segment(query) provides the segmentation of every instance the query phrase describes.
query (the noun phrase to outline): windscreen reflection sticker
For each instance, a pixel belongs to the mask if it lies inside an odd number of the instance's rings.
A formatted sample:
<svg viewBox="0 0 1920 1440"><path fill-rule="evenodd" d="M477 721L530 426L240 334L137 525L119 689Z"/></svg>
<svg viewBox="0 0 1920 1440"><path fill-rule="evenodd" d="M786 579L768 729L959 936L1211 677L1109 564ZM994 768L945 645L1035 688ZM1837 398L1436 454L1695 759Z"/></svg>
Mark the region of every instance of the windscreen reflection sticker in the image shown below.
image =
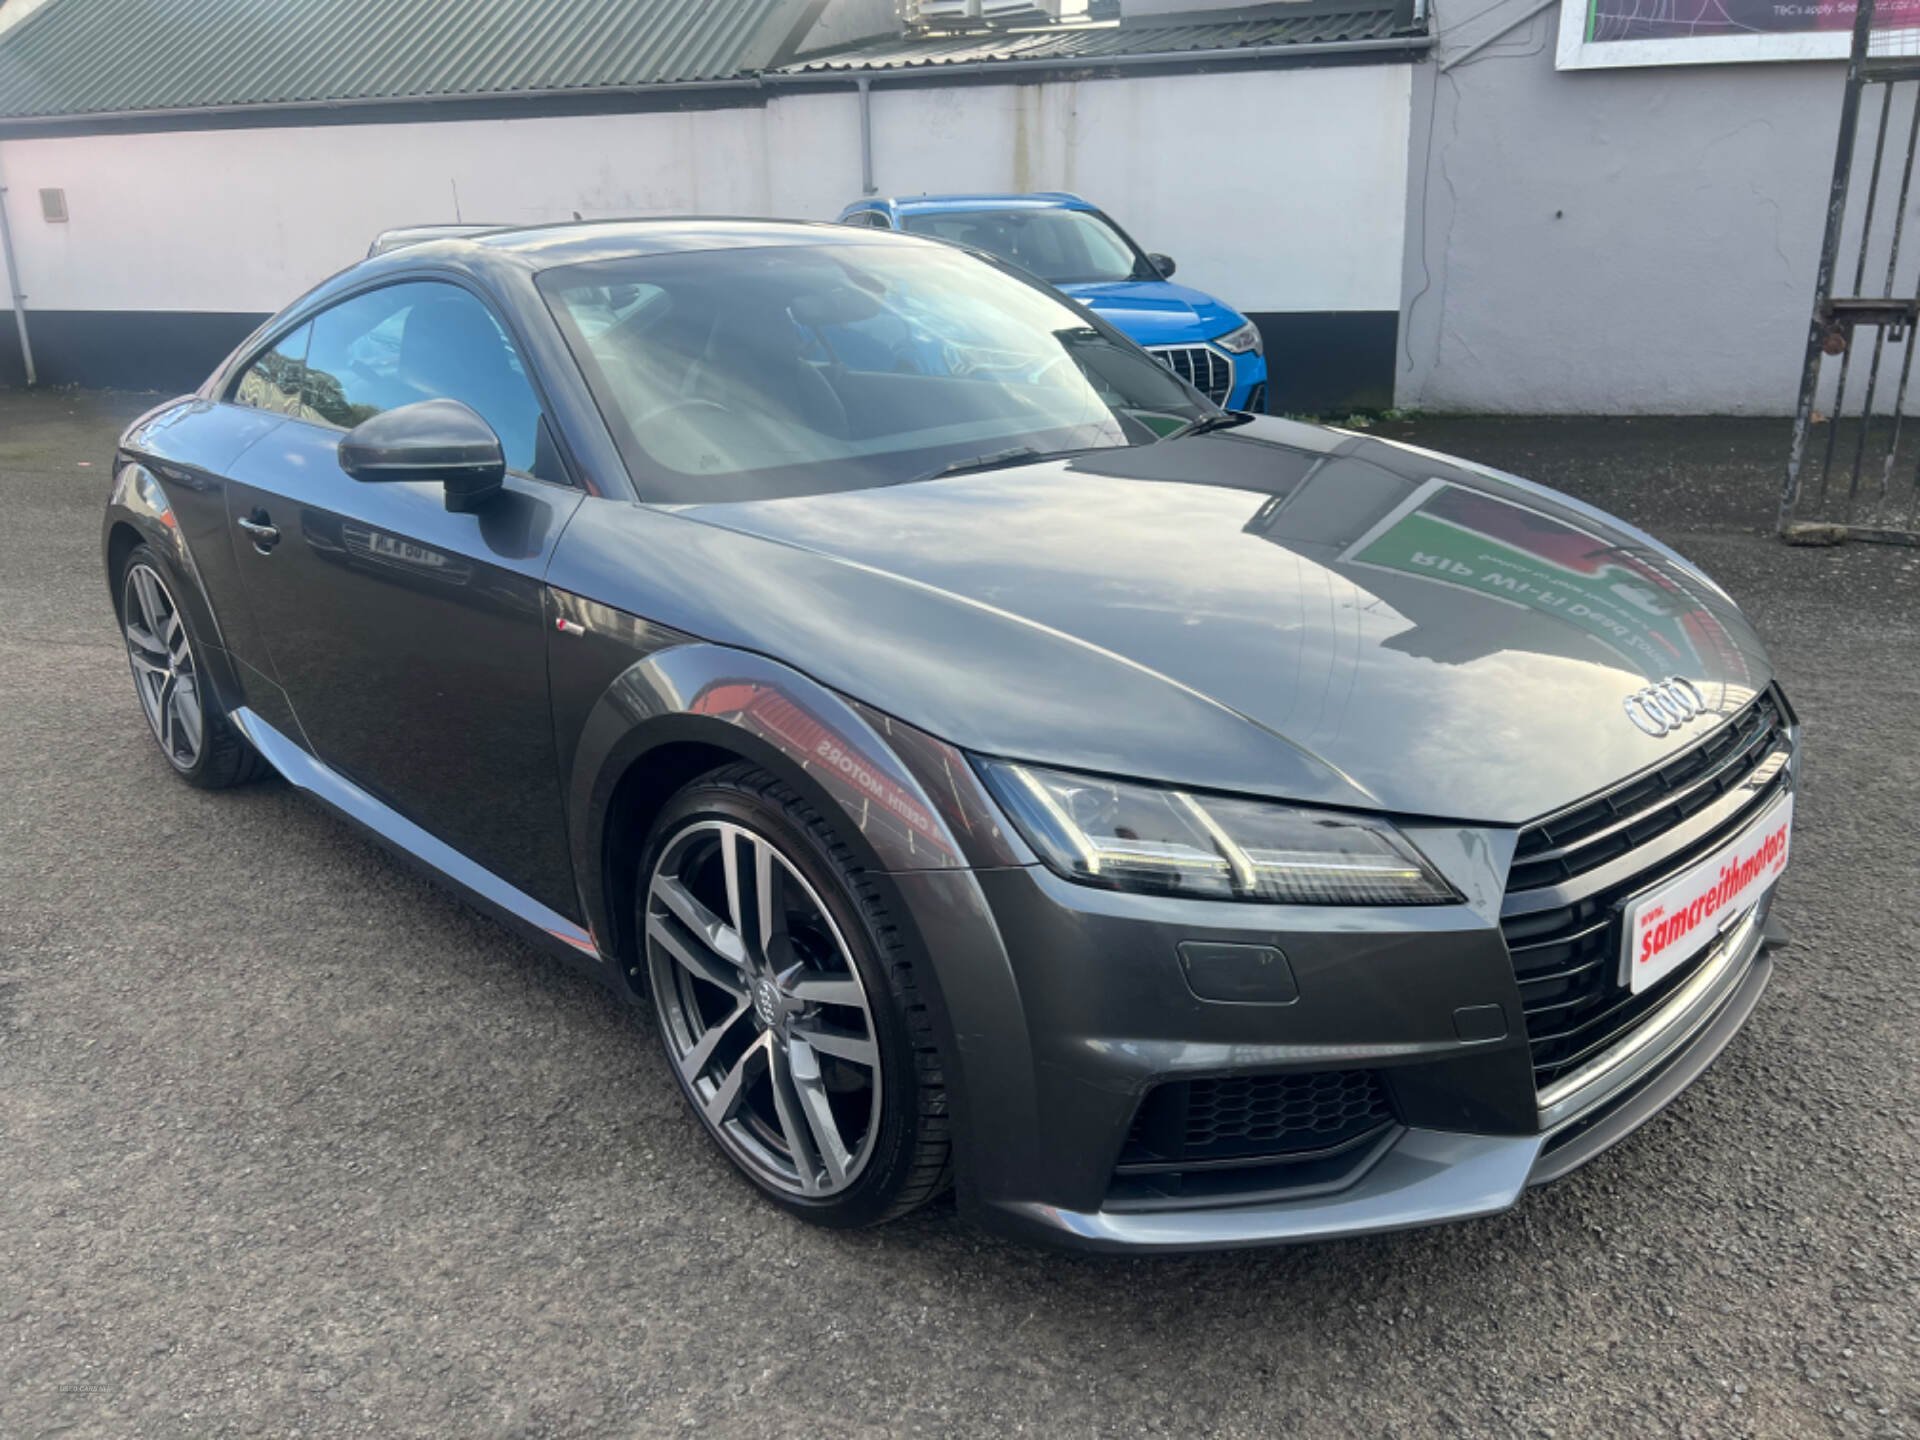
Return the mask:
<svg viewBox="0 0 1920 1440"><path fill-rule="evenodd" d="M1440 479L1429 480L1340 554L1340 560L1444 583L1553 616L1590 634L1651 678L1668 674L1743 676L1746 669L1741 653L1711 610L1672 575L1636 551L1610 542L1557 516Z"/></svg>

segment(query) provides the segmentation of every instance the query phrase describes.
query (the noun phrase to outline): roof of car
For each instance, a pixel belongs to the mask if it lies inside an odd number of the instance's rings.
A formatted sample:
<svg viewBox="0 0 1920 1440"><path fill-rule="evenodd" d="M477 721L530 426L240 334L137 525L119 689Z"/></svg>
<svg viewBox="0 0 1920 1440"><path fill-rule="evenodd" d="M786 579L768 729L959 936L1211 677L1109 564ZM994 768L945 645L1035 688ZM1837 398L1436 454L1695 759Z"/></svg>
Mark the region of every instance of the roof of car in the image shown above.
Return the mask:
<svg viewBox="0 0 1920 1440"><path fill-rule="evenodd" d="M435 223L391 228L379 233L371 243L367 252L369 257L385 253L391 250L436 239L468 237L513 227L497 224Z"/></svg>
<svg viewBox="0 0 1920 1440"><path fill-rule="evenodd" d="M992 193L903 196L869 200L867 206L886 205L901 213L919 213L949 210L962 211L986 208L1065 208L1091 210L1096 208L1082 197L1065 192L1035 192L1031 193Z"/></svg>
<svg viewBox="0 0 1920 1440"><path fill-rule="evenodd" d="M842 224L754 218L660 217L550 222L487 229L479 233L461 234L462 226L449 226L434 234L376 252L329 277L298 298L269 323L276 324L296 312L308 313L346 291L431 270L453 270L499 277L508 272L528 276L560 267L678 252L874 243L939 246L944 242L912 235L859 229Z"/></svg>
<svg viewBox="0 0 1920 1440"><path fill-rule="evenodd" d="M485 257L536 272L564 266L671 252L757 248L772 246L871 243L874 234L827 222L702 216L560 221L490 229L471 234L446 233L413 241L361 264L407 259L430 261L464 255L476 260Z"/></svg>

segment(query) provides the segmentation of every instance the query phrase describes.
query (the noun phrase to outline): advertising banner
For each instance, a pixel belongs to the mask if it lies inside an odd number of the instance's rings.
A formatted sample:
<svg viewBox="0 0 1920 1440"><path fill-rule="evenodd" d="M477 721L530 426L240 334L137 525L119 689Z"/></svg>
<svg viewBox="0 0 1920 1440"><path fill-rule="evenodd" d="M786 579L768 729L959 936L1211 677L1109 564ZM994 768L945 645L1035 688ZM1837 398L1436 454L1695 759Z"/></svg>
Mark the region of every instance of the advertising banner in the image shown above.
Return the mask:
<svg viewBox="0 0 1920 1440"><path fill-rule="evenodd" d="M1857 8L1853 0L1563 0L1556 63L1559 69L1844 58L1849 54ZM1920 29L1920 0L1877 0L1873 25L1876 31Z"/></svg>

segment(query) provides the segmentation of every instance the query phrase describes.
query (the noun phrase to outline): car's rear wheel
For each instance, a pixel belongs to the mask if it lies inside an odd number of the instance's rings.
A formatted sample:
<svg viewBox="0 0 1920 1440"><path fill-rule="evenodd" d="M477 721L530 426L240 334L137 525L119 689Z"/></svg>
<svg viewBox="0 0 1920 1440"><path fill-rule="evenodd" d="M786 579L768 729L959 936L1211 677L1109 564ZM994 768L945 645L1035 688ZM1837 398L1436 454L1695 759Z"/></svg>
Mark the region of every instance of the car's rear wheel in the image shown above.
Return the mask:
<svg viewBox="0 0 1920 1440"><path fill-rule="evenodd" d="M889 907L829 823L775 777L755 767L735 764L694 781L671 800L653 827L639 876L637 926L661 1041L683 1092L709 1133L736 1167L785 1208L816 1224L851 1227L902 1215L945 1187L949 1152L945 1089L930 1018Z"/></svg>
<svg viewBox="0 0 1920 1440"><path fill-rule="evenodd" d="M162 754L180 777L202 788L224 788L254 778L261 766L257 755L231 725L203 674L200 644L189 615L180 608L162 562L150 548L140 544L129 553L120 573L120 619L138 700Z"/></svg>

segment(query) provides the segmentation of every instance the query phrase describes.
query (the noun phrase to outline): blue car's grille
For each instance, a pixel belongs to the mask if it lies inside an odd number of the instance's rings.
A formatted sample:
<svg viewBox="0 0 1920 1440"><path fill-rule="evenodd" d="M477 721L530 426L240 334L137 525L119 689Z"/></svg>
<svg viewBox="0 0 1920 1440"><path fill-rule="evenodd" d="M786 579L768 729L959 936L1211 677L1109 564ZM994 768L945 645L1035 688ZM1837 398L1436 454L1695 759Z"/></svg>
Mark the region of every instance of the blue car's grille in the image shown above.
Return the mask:
<svg viewBox="0 0 1920 1440"><path fill-rule="evenodd" d="M1179 347L1151 347L1149 352L1182 379L1193 385L1216 404L1225 405L1233 389L1233 364L1227 356L1204 345Z"/></svg>

